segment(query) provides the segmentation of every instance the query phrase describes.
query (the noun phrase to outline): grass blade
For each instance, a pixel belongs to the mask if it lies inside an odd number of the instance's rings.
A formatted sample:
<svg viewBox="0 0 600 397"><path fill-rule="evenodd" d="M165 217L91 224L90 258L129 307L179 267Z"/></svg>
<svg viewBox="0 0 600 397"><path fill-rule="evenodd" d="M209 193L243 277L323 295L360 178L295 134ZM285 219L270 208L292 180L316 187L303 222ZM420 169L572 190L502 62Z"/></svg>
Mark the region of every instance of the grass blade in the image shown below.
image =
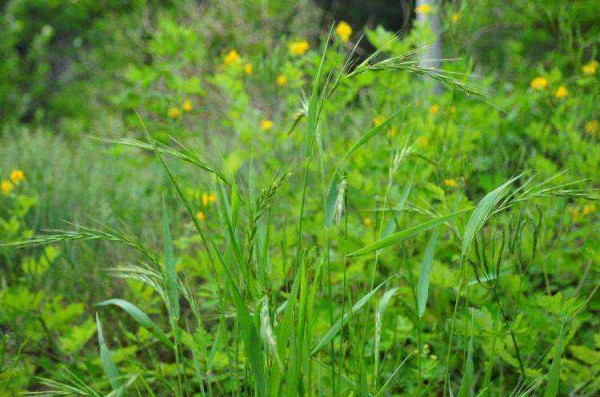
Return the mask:
<svg viewBox="0 0 600 397"><path fill-rule="evenodd" d="M551 367L549 372L548 381L544 395L544 397L556 397L558 393L559 380L561 364L562 346L563 335L564 329L564 323L561 327L558 338L555 352Z"/></svg>
<svg viewBox="0 0 600 397"><path fill-rule="evenodd" d="M463 374L462 382L458 392L458 397L467 397L471 396L471 389L473 386L474 375L473 352L473 337L471 336L468 349L467 357Z"/></svg>
<svg viewBox="0 0 600 397"><path fill-rule="evenodd" d="M465 257L473 242L477 233L481 230L505 195L508 186L521 177L523 173L509 180L482 198L473 212L470 217L464 232L461 251L461 257Z"/></svg>
<svg viewBox="0 0 600 397"><path fill-rule="evenodd" d="M341 329L347 322L350 316L355 313L363 307L383 285L387 283L391 278L388 278L354 304L349 313L344 314L342 318L338 319L334 324L328 331L318 342L312 350L309 356L313 356L317 353L332 340L338 334Z"/></svg>
<svg viewBox="0 0 600 397"><path fill-rule="evenodd" d="M385 247L398 243L427 230L431 229L444 223L456 216L471 210L471 208L463 210L451 214L433 219L418 225L393 234L377 241L363 248L348 254L348 256L353 257L367 254Z"/></svg>
<svg viewBox="0 0 600 397"><path fill-rule="evenodd" d="M261 346L259 333L256 327L252 317L231 274L228 267L225 263L223 258L214 243L212 242L214 250L226 276L226 282L230 288L233 301L237 314L248 361L249 361L254 374L258 395L263 396L267 396L267 385L265 373L264 356Z"/></svg>
<svg viewBox="0 0 600 397"><path fill-rule="evenodd" d="M375 397L378 397L384 395L384 394L390 386L391 387L392 383L399 371L402 367L409 359L411 357L415 354L411 353L398 365L394 371L389 377L381 388L375 395Z"/></svg>
<svg viewBox="0 0 600 397"><path fill-rule="evenodd" d="M165 261L165 271L167 287L167 292L169 299L169 312L175 321L179 320L180 314L180 310L178 296L178 287L172 241L169 224L169 219L166 204L163 196L162 211L162 222L164 243Z"/></svg>
<svg viewBox="0 0 600 397"><path fill-rule="evenodd" d="M119 373L118 369L112 360L110 351L106 345L103 333L101 324L98 313L96 315L97 328L99 345L100 349L100 354L101 364L104 372L113 390L117 390L121 387L122 383Z"/></svg>
<svg viewBox="0 0 600 397"><path fill-rule="evenodd" d="M439 230L439 226L433 229L432 235L426 249L424 258L422 262L420 272L417 290L418 313L419 317L422 317L425 311L428 296L429 282L429 275L432 267L435 250L437 245Z"/></svg>
<svg viewBox="0 0 600 397"><path fill-rule="evenodd" d="M160 340L170 347L174 347L166 334L159 328L157 324L152 321L146 313L133 304L123 299L110 299L99 303L96 306L107 306L112 305L117 306L124 310L128 314L140 325L148 329Z"/></svg>
<svg viewBox="0 0 600 397"><path fill-rule="evenodd" d="M377 309L376 316L375 336L374 349L375 365L374 376L375 382L379 374L379 354L380 348L381 334L383 326L383 315L391 299L401 288L396 287L389 290L385 292L380 301Z"/></svg>
<svg viewBox="0 0 600 397"><path fill-rule="evenodd" d="M397 111L384 121L369 130L358 139L344 155L338 164L330 183L326 209L326 227L332 227L335 208L336 198L338 193L338 189L337 187L341 179L340 172L341 167L345 160L363 145L380 132L386 130L393 119L396 118L401 111Z"/></svg>
<svg viewBox="0 0 600 397"><path fill-rule="evenodd" d="M351 147L344 155L339 163L343 163L346 159L367 142L376 135L382 131L385 131L389 125L403 110L399 110L394 112L391 116L379 124L373 127L360 137Z"/></svg>

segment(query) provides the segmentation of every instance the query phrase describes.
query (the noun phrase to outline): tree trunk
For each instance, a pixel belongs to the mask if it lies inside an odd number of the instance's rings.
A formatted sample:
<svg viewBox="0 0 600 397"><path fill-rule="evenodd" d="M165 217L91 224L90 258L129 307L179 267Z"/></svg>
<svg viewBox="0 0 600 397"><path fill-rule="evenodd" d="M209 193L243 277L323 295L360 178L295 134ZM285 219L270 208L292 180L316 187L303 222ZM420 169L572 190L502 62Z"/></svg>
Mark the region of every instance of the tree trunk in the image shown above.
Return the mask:
<svg viewBox="0 0 600 397"><path fill-rule="evenodd" d="M441 1L437 0L417 0L416 3L417 7L424 6L430 6L433 10L433 12L426 13L426 12L417 13L417 20L422 24L429 25L431 28L436 38L434 43L423 43L423 45L432 45L428 51L422 54L419 64L419 67L441 69L442 49L442 44L440 10ZM442 86L438 83L435 87L435 92L438 93L442 91Z"/></svg>

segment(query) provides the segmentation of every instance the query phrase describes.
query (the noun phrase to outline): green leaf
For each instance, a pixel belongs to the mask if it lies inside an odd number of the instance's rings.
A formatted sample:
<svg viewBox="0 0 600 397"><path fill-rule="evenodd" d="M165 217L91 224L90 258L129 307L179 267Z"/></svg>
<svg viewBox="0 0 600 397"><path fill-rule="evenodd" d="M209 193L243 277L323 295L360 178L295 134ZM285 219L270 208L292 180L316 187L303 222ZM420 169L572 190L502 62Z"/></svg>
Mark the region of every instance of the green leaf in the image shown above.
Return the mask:
<svg viewBox="0 0 600 397"><path fill-rule="evenodd" d="M468 221L463 237L461 252L461 255L464 259L474 240L477 233L481 230L492 214L506 193L507 187L524 174L521 174L511 179L488 194L481 199Z"/></svg>
<svg viewBox="0 0 600 397"><path fill-rule="evenodd" d="M326 215L325 224L329 229L333 224L333 220L335 212L335 205L337 200L338 192L338 186L341 178L336 170L330 184L326 206Z"/></svg>
<svg viewBox="0 0 600 397"><path fill-rule="evenodd" d="M156 337L169 346L172 347L173 345L166 334L149 318L149 316L136 306L128 301L120 299L111 299L98 303L97 306L103 306L114 305L119 307L132 317L137 323L144 327L149 329Z"/></svg>
<svg viewBox="0 0 600 397"><path fill-rule="evenodd" d="M381 237L388 237L395 231L397 218L394 216L395 212L399 212L403 210L412 189L413 181L414 181L415 169L413 169L410 177L403 190L400 198L397 204L393 210L392 215L386 226L386 227Z"/></svg>
<svg viewBox="0 0 600 397"><path fill-rule="evenodd" d="M396 287L389 290L384 293L379 303L376 314L375 339L374 347L375 353L375 367L374 376L376 379L379 375L379 364L380 358L379 356L381 335L383 323L383 315L391 299L401 288Z"/></svg>
<svg viewBox="0 0 600 397"><path fill-rule="evenodd" d="M444 223L456 216L471 210L471 208L463 210L448 215L436 218L418 225L393 234L377 241L363 248L348 254L351 257L363 255L400 242L427 230L431 229Z"/></svg>
<svg viewBox="0 0 600 397"><path fill-rule="evenodd" d="M98 313L96 313L96 319L101 362L102 367L105 374L113 390L118 390L122 384L122 380L120 378L119 372L111 357L111 354L105 342L104 338L101 324Z"/></svg>
<svg viewBox="0 0 600 397"><path fill-rule="evenodd" d="M418 312L419 317L422 317L425 311L428 296L429 282L429 275L432 267L435 250L437 245L439 230L439 226L433 229L432 235L426 249L425 254L421 266L417 290Z"/></svg>
<svg viewBox="0 0 600 397"><path fill-rule="evenodd" d="M468 349L467 355L467 359L465 363L461 385L458 392L458 397L467 397L471 396L471 389L473 386L474 375L473 352L473 336L471 336Z"/></svg>

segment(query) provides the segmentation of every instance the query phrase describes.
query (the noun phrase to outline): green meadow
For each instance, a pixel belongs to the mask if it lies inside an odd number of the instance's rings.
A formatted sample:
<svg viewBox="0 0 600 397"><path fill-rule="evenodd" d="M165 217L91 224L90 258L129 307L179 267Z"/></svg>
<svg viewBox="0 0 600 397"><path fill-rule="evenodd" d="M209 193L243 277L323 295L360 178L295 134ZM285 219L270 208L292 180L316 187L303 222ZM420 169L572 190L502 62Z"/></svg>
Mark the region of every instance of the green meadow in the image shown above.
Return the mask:
<svg viewBox="0 0 600 397"><path fill-rule="evenodd" d="M338 2L319 0L104 0L0 0L0 396L273 396L545 396L598 396L600 392L600 178L600 4L595 0L391 0Z"/></svg>

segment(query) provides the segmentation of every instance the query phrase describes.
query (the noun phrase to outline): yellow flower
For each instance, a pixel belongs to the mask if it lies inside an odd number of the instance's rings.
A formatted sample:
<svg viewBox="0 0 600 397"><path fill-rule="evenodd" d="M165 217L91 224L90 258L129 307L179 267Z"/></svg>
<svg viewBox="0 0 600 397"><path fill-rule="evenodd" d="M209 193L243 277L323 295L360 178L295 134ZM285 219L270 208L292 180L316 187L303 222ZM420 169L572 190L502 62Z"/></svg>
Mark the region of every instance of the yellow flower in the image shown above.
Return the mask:
<svg viewBox="0 0 600 397"><path fill-rule="evenodd" d="M450 106L449 111L452 115L453 114L456 112L456 107L454 106Z"/></svg>
<svg viewBox="0 0 600 397"><path fill-rule="evenodd" d="M548 85L548 82L546 78L542 77L536 77L531 81L530 86L531 88L535 90L539 90L546 89Z"/></svg>
<svg viewBox="0 0 600 397"><path fill-rule="evenodd" d="M439 105L435 104L434 104L430 106L429 111L432 114L437 114L439 111Z"/></svg>
<svg viewBox="0 0 600 397"><path fill-rule="evenodd" d="M417 144L422 147L426 147L428 145L429 141L428 137L424 136L419 136L417 139Z"/></svg>
<svg viewBox="0 0 600 397"><path fill-rule="evenodd" d="M288 47L290 55L295 56L299 56L304 54L310 49L310 45L308 41L306 40L300 40L302 41L292 42L288 45Z"/></svg>
<svg viewBox="0 0 600 397"><path fill-rule="evenodd" d="M371 227L372 223L372 222L371 218L367 217L363 218L363 223L365 226L366 227Z"/></svg>
<svg viewBox="0 0 600 397"><path fill-rule="evenodd" d="M558 88L555 92L555 97L560 99L568 96L568 91L567 87L563 85L563 86L558 87Z"/></svg>
<svg viewBox="0 0 600 397"><path fill-rule="evenodd" d="M591 61L584 65L582 68L583 73L587 75L595 75L598 69L598 62L594 61L596 60L591 60Z"/></svg>
<svg viewBox="0 0 600 397"><path fill-rule="evenodd" d="M591 120L586 123L584 128L586 133L590 134L591 135L595 135L599 130L600 125L599 124L598 120Z"/></svg>
<svg viewBox="0 0 600 397"><path fill-rule="evenodd" d="M253 66L249 63L246 63L244 66L244 72L246 75L250 75L251 74L253 70Z"/></svg>
<svg viewBox="0 0 600 397"><path fill-rule="evenodd" d="M225 66L231 65L237 63L240 59L240 57L238 53L235 49L231 49L226 55L223 62Z"/></svg>
<svg viewBox="0 0 600 397"><path fill-rule="evenodd" d="M425 4L423 5L417 6L415 9L415 13L419 14L423 14L425 15L429 14L433 12L433 7L432 9L431 5Z"/></svg>
<svg viewBox="0 0 600 397"><path fill-rule="evenodd" d="M267 131L273 128L274 124L273 121L267 119L263 119L261 123L261 127L263 131Z"/></svg>
<svg viewBox="0 0 600 397"><path fill-rule="evenodd" d="M385 122L385 117L382 115L378 115L380 116L376 116L373 120L374 125L377 126L378 126L383 123L384 120Z"/></svg>
<svg viewBox="0 0 600 397"><path fill-rule="evenodd" d="M216 194L212 193L208 194L209 193L203 193L201 197L201 199L203 206L208 206L209 203L212 203L216 201Z"/></svg>
<svg viewBox="0 0 600 397"><path fill-rule="evenodd" d="M579 208L575 207L572 211L572 218L574 222L578 222L580 220L580 216L581 217Z"/></svg>
<svg viewBox="0 0 600 397"><path fill-rule="evenodd" d="M4 196L8 194L14 189L14 184L9 181L3 180L0 184L0 190Z"/></svg>
<svg viewBox="0 0 600 397"><path fill-rule="evenodd" d="M23 181L25 178L23 171L19 170L13 170L10 174L10 179L12 183L16 185Z"/></svg>
<svg viewBox="0 0 600 397"><path fill-rule="evenodd" d="M389 135L392 137L396 136L398 133L398 131L396 127L391 127L388 131Z"/></svg>
<svg viewBox="0 0 600 397"><path fill-rule="evenodd" d="M595 212L596 208L596 205L592 203L593 204L587 204L583 206L582 213L584 216L589 214Z"/></svg>
<svg viewBox="0 0 600 397"><path fill-rule="evenodd" d="M453 179L445 179L443 182L443 183L445 186L453 188L457 186L457 184L455 180Z"/></svg>
<svg viewBox="0 0 600 397"><path fill-rule="evenodd" d="M191 111L193 109L193 105L190 99L185 99L184 103L183 104L183 110L187 112Z"/></svg>
<svg viewBox="0 0 600 397"><path fill-rule="evenodd" d="M200 221L202 221L206 219L205 214L201 211L200 211L196 214L196 218Z"/></svg>
<svg viewBox="0 0 600 397"><path fill-rule="evenodd" d="M285 86L287 84L287 80L286 76L282 75L279 75L277 78L277 84L280 86Z"/></svg>
<svg viewBox="0 0 600 397"><path fill-rule="evenodd" d="M179 118L181 114L181 113L180 109L176 107L172 107L168 112L168 116L173 119Z"/></svg>
<svg viewBox="0 0 600 397"><path fill-rule="evenodd" d="M335 31L338 36L339 36L344 43L347 43L353 31L351 26L347 23L344 21L340 21L337 26Z"/></svg>
<svg viewBox="0 0 600 397"><path fill-rule="evenodd" d="M455 13L451 15L451 19L452 23L456 23L459 19L460 18L460 14L459 13Z"/></svg>

